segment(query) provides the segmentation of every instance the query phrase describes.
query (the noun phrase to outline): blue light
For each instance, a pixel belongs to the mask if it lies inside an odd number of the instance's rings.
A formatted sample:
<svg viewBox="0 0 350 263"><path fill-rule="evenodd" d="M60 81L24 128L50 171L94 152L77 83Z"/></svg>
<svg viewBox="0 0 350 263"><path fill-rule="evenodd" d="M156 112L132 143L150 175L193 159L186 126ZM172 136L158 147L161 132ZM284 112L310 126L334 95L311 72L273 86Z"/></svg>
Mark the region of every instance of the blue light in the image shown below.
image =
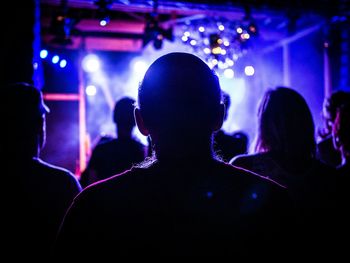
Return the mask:
<svg viewBox="0 0 350 263"><path fill-rule="evenodd" d="M52 62L53 64L57 64L58 63L60 58L58 57L60 56L56 55L52 57Z"/></svg>
<svg viewBox="0 0 350 263"><path fill-rule="evenodd" d="M44 59L48 56L48 51L44 49L40 51L40 56L43 60Z"/></svg>
<svg viewBox="0 0 350 263"><path fill-rule="evenodd" d="M61 68L65 68L67 64L67 61L64 59L63 58L60 62L60 64L59 64Z"/></svg>
<svg viewBox="0 0 350 263"><path fill-rule="evenodd" d="M257 199L257 197L258 197L256 193L254 193L256 192L252 193L251 197L253 198L251 199Z"/></svg>
<svg viewBox="0 0 350 263"><path fill-rule="evenodd" d="M213 197L213 192L209 191L206 193L207 198L209 198L209 199Z"/></svg>

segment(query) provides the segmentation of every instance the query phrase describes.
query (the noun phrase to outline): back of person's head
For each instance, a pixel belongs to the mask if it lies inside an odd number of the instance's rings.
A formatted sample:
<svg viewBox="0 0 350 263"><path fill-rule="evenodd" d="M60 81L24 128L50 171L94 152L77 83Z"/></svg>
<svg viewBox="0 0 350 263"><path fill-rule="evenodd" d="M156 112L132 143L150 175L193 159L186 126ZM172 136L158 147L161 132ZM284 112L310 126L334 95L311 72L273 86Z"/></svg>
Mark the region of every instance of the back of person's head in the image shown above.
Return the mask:
<svg viewBox="0 0 350 263"><path fill-rule="evenodd" d="M276 89L268 90L265 94L260 105L258 116L259 116L259 127L258 136L256 144L256 150L259 152L274 152L280 154L285 157L291 157L310 158L314 156L315 152L314 124L311 112L304 98L297 92L291 88L283 87L277 87Z"/></svg>
<svg viewBox="0 0 350 263"><path fill-rule="evenodd" d="M338 108L334 122L333 129L333 140L335 148L342 151L343 155L345 154L345 155L349 156L350 159L350 100L347 104L343 104L342 106Z"/></svg>
<svg viewBox="0 0 350 263"><path fill-rule="evenodd" d="M23 148L33 148L42 147L45 139L45 122L44 115L50 111L43 101L42 92L34 86L23 82L10 84L3 89L3 100L1 110L1 115L4 117L5 121L3 129L6 133L9 141L6 145L15 148L20 145L21 149L17 149L18 153L25 150Z"/></svg>
<svg viewBox="0 0 350 263"><path fill-rule="evenodd" d="M123 97L116 102L115 105L113 113L113 120L116 124L118 128L132 129L135 125L134 114L135 100L129 97Z"/></svg>
<svg viewBox="0 0 350 263"><path fill-rule="evenodd" d="M139 89L139 106L145 125L151 130L156 131L158 135L161 134L165 137L182 138L187 134L196 134L196 136L207 135L211 135L214 130L220 128L222 124L222 119L218 122L218 117L219 111L222 117L221 91L218 78L212 70L199 58L194 55L186 53L170 53L159 58L151 65L147 71Z"/></svg>

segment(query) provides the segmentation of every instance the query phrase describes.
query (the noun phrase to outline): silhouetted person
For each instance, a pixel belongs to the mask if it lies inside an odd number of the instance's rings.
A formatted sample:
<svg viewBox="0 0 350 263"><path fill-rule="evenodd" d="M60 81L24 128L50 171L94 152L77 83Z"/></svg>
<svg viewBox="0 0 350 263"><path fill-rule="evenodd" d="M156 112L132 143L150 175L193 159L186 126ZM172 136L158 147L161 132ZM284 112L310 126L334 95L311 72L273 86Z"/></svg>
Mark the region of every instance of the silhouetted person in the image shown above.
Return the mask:
<svg viewBox="0 0 350 263"><path fill-rule="evenodd" d="M3 238L6 244L4 251L11 254L11 260L17 257L37 260L47 257L51 249L61 222L66 211L75 197L81 190L79 183L71 172L62 168L47 163L38 158L45 141L45 116L49 111L48 107L44 104L41 91L27 83L16 83L2 88L2 101L1 109L2 123L1 128L4 133L1 143L1 154L4 167L2 174L3 187L10 187L10 192L5 205L6 209L2 211L3 217L8 224L4 223Z"/></svg>
<svg viewBox="0 0 350 263"><path fill-rule="evenodd" d="M299 212L301 220L306 224L305 230L309 233L303 241L310 239L314 241L326 242L327 231L331 230L330 220L333 216L335 187L335 183L334 179L335 171L333 168L318 161L315 157L316 144L314 136L315 132L313 119L309 108L306 102L302 96L294 90L286 87L277 87L266 92L261 102L258 115L259 119L257 140L255 146L256 154L238 156L229 161L233 165L247 169L267 177L285 186L295 202ZM316 237L320 237L319 241Z"/></svg>
<svg viewBox="0 0 350 263"><path fill-rule="evenodd" d="M325 126L320 135L322 139L317 145L317 158L326 163L334 167L341 165L341 157L340 152L335 149L333 143L332 132L333 126L338 108L350 99L350 93L343 91L334 91L330 97L325 99L323 106L322 116L324 120Z"/></svg>
<svg viewBox="0 0 350 263"><path fill-rule="evenodd" d="M337 168L340 173L350 181L350 97L349 101L338 108L334 122L332 133L333 142L335 149L339 151L341 155L342 161L340 165Z"/></svg>
<svg viewBox="0 0 350 263"><path fill-rule="evenodd" d="M102 180L131 168L135 164L139 163L145 159L146 151L145 146L133 138L132 131L135 126L134 113L134 104L135 102L132 98L124 97L116 102L113 114L113 120L116 126L117 138L113 138L97 144L93 151L89 162L86 171L84 171L81 177L80 182L83 187L100 180Z"/></svg>
<svg viewBox="0 0 350 263"><path fill-rule="evenodd" d="M338 250L347 255L348 249L346 245L341 241L348 237L350 233L350 226L349 205L350 199L349 195L350 179L350 101L349 101L338 108L334 122L332 133L333 140L334 146L341 154L342 158L342 162L337 168L337 197L338 195L337 203L339 215L337 225L336 225L338 230L337 232Z"/></svg>
<svg viewBox="0 0 350 263"><path fill-rule="evenodd" d="M211 138L214 131L220 129L223 121L224 107L220 102L221 93L218 78L203 61L193 55L185 53L170 53L159 58L148 69L139 90L139 107L135 111L137 126L143 135L151 136L155 154L155 159L131 170L90 186L82 191L68 211L61 229L55 253L61 256L68 254L78 256L84 253L89 256L93 254L116 257L124 254L183 255L237 255L248 249L274 246L282 242L280 236L287 235L288 229L282 227L289 215L289 204L285 189L273 182L246 171L235 168L213 158Z"/></svg>
<svg viewBox="0 0 350 263"><path fill-rule="evenodd" d="M248 137L245 133L241 132L236 132L232 134L227 134L222 128L214 133L213 142L213 148L216 155L225 162L229 162L233 157L238 155L247 153ZM222 92L222 100L225 106L225 111L224 122L227 118L229 109L231 103L229 94Z"/></svg>

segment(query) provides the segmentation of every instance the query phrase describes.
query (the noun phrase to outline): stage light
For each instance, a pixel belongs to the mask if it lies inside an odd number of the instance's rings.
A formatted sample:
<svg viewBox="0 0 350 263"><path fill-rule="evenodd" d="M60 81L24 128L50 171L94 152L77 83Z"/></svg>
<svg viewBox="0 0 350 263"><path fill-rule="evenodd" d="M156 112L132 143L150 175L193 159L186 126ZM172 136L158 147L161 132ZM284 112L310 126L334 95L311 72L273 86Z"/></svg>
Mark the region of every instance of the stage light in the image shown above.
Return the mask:
<svg viewBox="0 0 350 263"><path fill-rule="evenodd" d="M98 71L100 68L100 63L99 59L96 55L92 54L89 54L85 56L82 61L82 66L85 71L90 73Z"/></svg>
<svg viewBox="0 0 350 263"><path fill-rule="evenodd" d="M100 26L107 26L110 20L110 9L112 4L112 0L98 0L93 3L98 7L97 12L97 17L99 20L99 22Z"/></svg>
<svg viewBox="0 0 350 263"><path fill-rule="evenodd" d="M104 26L103 27L107 25L108 24L108 20L106 19L102 19L100 22L100 26Z"/></svg>
<svg viewBox="0 0 350 263"><path fill-rule="evenodd" d="M86 94L89 96L95 96L97 92L97 88L93 85L88 85L85 90Z"/></svg>
<svg viewBox="0 0 350 263"><path fill-rule="evenodd" d="M234 77L234 71L232 69L228 68L229 69L225 69L224 74L225 77L230 79Z"/></svg>
<svg viewBox="0 0 350 263"><path fill-rule="evenodd" d="M48 55L48 51L44 49L40 51L40 58L45 59Z"/></svg>
<svg viewBox="0 0 350 263"><path fill-rule="evenodd" d="M63 58L60 62L59 66L62 68L65 68L67 64L67 61L64 59Z"/></svg>
<svg viewBox="0 0 350 263"><path fill-rule="evenodd" d="M58 63L60 58L58 57L60 56L56 55L52 57L52 62L53 64L57 64Z"/></svg>
<svg viewBox="0 0 350 263"><path fill-rule="evenodd" d="M145 74L145 73L147 70L147 65L144 61L138 60L139 61L135 61L133 65L133 68L135 72L141 75Z"/></svg>
<svg viewBox="0 0 350 263"><path fill-rule="evenodd" d="M52 18L49 30L52 35L54 35L50 42L54 44L63 45L63 46L70 45L74 42L71 38L71 35L75 25L76 25L77 21L77 20L72 18L68 16L67 10L68 10L67 6L64 6L62 10L58 10L54 15Z"/></svg>
<svg viewBox="0 0 350 263"><path fill-rule="evenodd" d="M248 76L253 76L255 72L254 67L252 66L246 66L244 72L245 70L245 74Z"/></svg>
<svg viewBox="0 0 350 263"><path fill-rule="evenodd" d="M224 71L230 67L233 67L235 61L246 55L254 38L257 34L257 28L252 18L245 17L243 20L239 21L230 20L224 17L218 17L213 20L204 19L199 21L185 23L182 27L182 33L180 36L183 44L191 47L194 53L206 61L211 68L218 71L218 74L224 76ZM231 71L227 71L228 76L231 77Z"/></svg>
<svg viewBox="0 0 350 263"><path fill-rule="evenodd" d="M192 46L196 45L197 41L193 39L190 41L190 43Z"/></svg>
<svg viewBox="0 0 350 263"><path fill-rule="evenodd" d="M211 50L210 49L206 47L206 48L203 49L204 53L206 54L210 54L211 52Z"/></svg>
<svg viewBox="0 0 350 263"><path fill-rule="evenodd" d="M154 2L155 5L153 11L150 15L149 19L146 22L145 30L144 31L142 48L149 44L147 43L153 42L153 46L156 50L160 50L162 48L163 44L163 40L165 40L174 41L173 28L174 27L170 27L166 29L161 27L159 24L159 16L157 12L157 6L158 6L156 2ZM182 38L182 39L185 43L187 41L189 36L185 33Z"/></svg>

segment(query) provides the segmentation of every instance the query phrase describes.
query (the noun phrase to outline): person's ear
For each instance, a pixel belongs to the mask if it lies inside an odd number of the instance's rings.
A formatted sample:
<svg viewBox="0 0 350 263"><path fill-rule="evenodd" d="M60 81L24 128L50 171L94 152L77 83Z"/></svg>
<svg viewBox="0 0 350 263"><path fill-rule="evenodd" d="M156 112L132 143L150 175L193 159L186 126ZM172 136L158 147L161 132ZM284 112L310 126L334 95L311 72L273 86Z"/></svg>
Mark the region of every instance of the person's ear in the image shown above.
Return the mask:
<svg viewBox="0 0 350 263"><path fill-rule="evenodd" d="M214 116L213 124L212 129L213 127L213 131L217 131L218 130L222 127L225 115L225 105L222 103L221 103L216 113L216 116Z"/></svg>
<svg viewBox="0 0 350 263"><path fill-rule="evenodd" d="M148 129L145 125L144 120L142 116L141 112L139 108L135 108L134 113L134 115L135 121L139 130L144 136L148 136L150 134Z"/></svg>

